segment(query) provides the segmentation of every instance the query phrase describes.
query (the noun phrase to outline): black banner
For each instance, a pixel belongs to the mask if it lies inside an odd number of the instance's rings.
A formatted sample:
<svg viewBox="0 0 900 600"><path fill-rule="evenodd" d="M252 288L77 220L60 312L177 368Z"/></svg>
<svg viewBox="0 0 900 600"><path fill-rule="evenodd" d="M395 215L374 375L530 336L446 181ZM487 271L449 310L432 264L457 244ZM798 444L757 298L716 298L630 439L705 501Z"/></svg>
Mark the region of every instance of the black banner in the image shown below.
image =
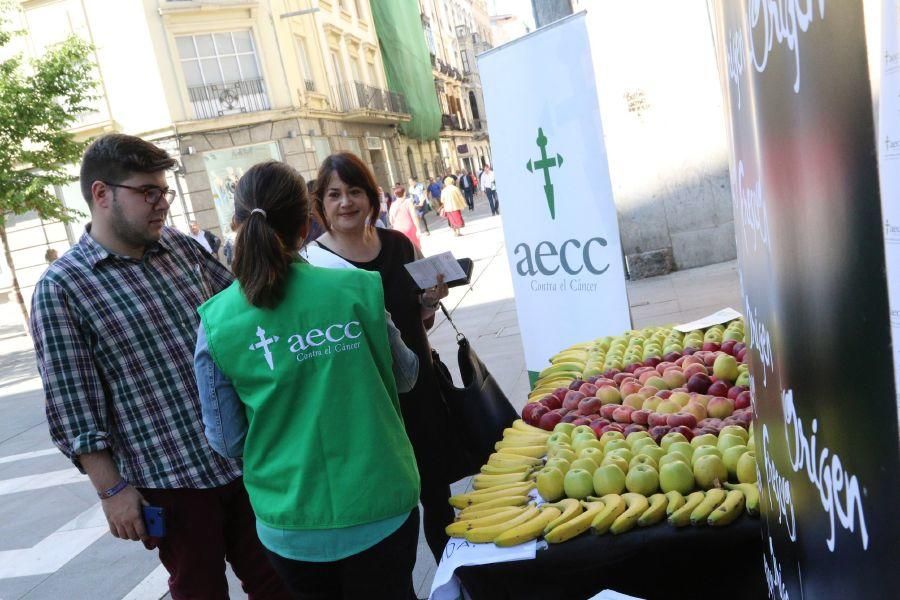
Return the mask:
<svg viewBox="0 0 900 600"><path fill-rule="evenodd" d="M765 554L761 558L772 598L893 598L900 589L900 522L894 503L900 501L900 461L874 129L862 5L855 0L714 0L711 6L731 144L731 176L746 328L752 351L752 385L756 402L755 440L762 495Z"/></svg>

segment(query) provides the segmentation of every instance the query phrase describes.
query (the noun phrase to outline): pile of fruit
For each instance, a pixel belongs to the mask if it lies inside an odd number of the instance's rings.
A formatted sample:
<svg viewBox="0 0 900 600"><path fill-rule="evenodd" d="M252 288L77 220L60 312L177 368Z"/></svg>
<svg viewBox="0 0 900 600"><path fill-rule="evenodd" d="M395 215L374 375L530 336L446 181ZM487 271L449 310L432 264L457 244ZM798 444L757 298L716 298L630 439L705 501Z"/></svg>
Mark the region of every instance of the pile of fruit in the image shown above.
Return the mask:
<svg viewBox="0 0 900 600"><path fill-rule="evenodd" d="M671 329L647 329L572 347L554 357L523 412L523 418L507 429L490 458L473 479L474 491L452 497L450 503L461 511L447 529L449 535L477 543L492 542L499 546L517 545L542 536L548 543L559 543L585 532L621 534L633 528L651 526L667 518L671 526L701 525L724 526L744 512L758 516L757 472L746 370L742 321L682 335Z"/></svg>

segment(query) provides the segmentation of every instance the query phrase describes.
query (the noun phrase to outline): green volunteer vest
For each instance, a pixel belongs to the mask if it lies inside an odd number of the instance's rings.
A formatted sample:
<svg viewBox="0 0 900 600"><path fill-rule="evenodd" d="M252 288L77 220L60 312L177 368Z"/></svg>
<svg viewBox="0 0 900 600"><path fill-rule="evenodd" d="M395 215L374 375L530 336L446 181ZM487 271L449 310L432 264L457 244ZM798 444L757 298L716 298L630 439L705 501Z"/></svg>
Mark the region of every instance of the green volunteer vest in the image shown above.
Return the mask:
<svg viewBox="0 0 900 600"><path fill-rule="evenodd" d="M419 501L419 479L413 451L404 429L393 374L380 275L360 270L318 268L302 262L292 266L284 299L276 309L261 309L248 304L237 281L202 305L199 310L213 360L232 383L245 408L248 426L244 449L244 483L257 518L269 526L290 529L334 529L369 523L409 512Z"/></svg>

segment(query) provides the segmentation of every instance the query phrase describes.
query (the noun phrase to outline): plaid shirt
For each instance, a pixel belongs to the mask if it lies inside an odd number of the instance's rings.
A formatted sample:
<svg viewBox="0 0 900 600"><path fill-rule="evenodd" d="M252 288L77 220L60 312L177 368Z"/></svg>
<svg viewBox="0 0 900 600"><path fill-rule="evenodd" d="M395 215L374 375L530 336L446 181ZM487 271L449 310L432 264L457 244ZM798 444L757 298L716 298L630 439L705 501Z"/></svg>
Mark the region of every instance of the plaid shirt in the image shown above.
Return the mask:
<svg viewBox="0 0 900 600"><path fill-rule="evenodd" d="M239 463L214 453L204 435L192 358L200 319L195 309L208 298L228 286L233 279L228 270L185 235L166 227L159 242L148 249L141 260L115 255L104 248L85 232L77 244L49 267L36 286L32 302L31 321L38 363L46 397L46 412L53 443L81 469L78 455L109 449L123 477L138 488L206 488L224 485L241 475Z"/></svg>

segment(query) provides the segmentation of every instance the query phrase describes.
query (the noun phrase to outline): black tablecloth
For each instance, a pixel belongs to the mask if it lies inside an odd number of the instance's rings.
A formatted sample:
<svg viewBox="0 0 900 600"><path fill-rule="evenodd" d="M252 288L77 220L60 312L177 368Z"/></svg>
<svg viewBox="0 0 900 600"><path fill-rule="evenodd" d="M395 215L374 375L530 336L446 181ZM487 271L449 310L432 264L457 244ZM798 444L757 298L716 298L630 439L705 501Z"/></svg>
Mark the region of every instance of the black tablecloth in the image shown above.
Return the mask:
<svg viewBox="0 0 900 600"><path fill-rule="evenodd" d="M535 560L500 563L459 568L456 573L473 600L533 599L538 600L574 600L587 598L607 588L649 600L664 599L701 600L705 599L752 600L768 598L763 563L764 548L760 521L744 516L725 528L691 527L675 529L664 522L646 529L635 529L619 536L586 534L537 552Z"/></svg>

